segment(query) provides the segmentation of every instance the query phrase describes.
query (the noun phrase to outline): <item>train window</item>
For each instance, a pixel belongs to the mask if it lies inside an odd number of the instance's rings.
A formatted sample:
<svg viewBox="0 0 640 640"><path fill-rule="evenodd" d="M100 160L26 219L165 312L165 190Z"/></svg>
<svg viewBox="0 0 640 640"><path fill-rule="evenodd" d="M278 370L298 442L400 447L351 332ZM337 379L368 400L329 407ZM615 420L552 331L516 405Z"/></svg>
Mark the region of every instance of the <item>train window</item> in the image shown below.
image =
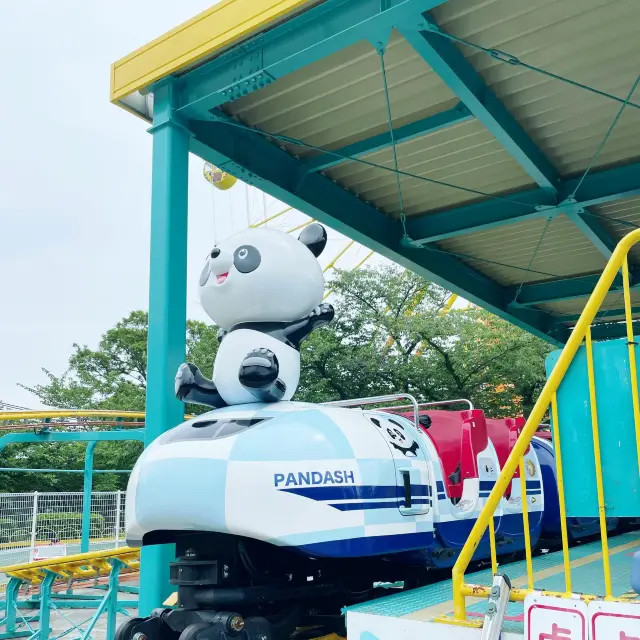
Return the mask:
<svg viewBox="0 0 640 640"><path fill-rule="evenodd" d="M260 418L238 419L231 418L225 419L204 419L193 422L184 423L162 435L158 440L159 444L165 445L171 443L194 440L212 440L224 438L234 435L271 419L270 417L264 417Z"/></svg>

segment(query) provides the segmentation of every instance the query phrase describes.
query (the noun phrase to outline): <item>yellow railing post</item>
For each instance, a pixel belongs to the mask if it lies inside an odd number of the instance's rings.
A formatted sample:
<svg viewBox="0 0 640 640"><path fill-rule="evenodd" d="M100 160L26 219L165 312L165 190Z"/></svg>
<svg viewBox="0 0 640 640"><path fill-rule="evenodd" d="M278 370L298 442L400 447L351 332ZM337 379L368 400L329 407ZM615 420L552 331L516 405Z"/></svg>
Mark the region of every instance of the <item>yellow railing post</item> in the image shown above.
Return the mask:
<svg viewBox="0 0 640 640"><path fill-rule="evenodd" d="M521 494L522 513L525 544L525 551L527 572L528 586L530 590L534 589L531 541L529 522L526 477L526 472L524 462L524 457L521 457L519 463Z"/></svg>
<svg viewBox="0 0 640 640"><path fill-rule="evenodd" d="M632 313L630 289L628 262L626 255L622 266L623 280L623 288L625 308L625 316L629 361L631 386L635 428L638 465L640 470L640 404L638 394L637 369L635 351L635 344L633 330Z"/></svg>
<svg viewBox="0 0 640 640"><path fill-rule="evenodd" d="M582 342L623 263L631 246L640 241L640 228L631 232L620 241L606 266L544 387L527 420L524 428L508 458L493 489L490 494L480 515L475 523L452 571L454 611L454 619L459 622L466 622L464 586L464 574L483 535L521 459L529 445L552 399Z"/></svg>
<svg viewBox="0 0 640 640"><path fill-rule="evenodd" d="M602 543L602 551L606 598L611 598L612 592L610 565L608 546L608 537L606 515L606 509L602 469L596 396L595 378L593 358L593 352L590 327L588 327L585 335L586 341L587 366L589 389L589 396L593 439L598 508Z"/></svg>
<svg viewBox="0 0 640 640"><path fill-rule="evenodd" d="M572 589L571 578L568 535L566 509L562 457L561 451L559 421L557 405L557 393L554 392L551 405L552 413L552 421L553 445L556 463L556 479L558 492L561 532L565 580L565 592L570 595Z"/></svg>
<svg viewBox="0 0 640 640"><path fill-rule="evenodd" d="M492 516L489 521L490 547L491 562L492 570L492 574L495 576L497 573L497 556L495 536L495 530L494 519Z"/></svg>

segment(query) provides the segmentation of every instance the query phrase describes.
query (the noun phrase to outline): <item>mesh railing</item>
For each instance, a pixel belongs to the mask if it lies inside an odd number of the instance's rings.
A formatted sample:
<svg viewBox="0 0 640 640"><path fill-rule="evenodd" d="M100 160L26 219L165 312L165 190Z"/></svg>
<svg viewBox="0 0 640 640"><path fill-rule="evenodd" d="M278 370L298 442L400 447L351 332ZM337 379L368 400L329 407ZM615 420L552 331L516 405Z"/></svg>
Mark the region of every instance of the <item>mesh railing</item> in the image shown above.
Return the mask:
<svg viewBox="0 0 640 640"><path fill-rule="evenodd" d="M56 554L63 550L65 555L81 553L81 543L83 508L83 492L34 493L0 493L0 567L32 561L39 554L46 554L48 546L57 545ZM125 491L93 492L91 499L89 539L89 551L96 551L124 545L124 523ZM0 574L0 583L6 582L6 577Z"/></svg>

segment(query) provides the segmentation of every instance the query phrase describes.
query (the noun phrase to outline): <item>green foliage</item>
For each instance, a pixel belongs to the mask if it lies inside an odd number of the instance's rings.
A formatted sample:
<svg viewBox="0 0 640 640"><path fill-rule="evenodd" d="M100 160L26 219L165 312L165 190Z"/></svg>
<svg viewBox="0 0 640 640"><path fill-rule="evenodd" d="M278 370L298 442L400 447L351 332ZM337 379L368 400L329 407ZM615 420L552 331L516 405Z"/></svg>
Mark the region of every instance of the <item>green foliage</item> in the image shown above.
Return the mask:
<svg viewBox="0 0 640 640"><path fill-rule="evenodd" d="M545 380L544 359L551 349L550 345L477 307L441 313L450 293L410 272L393 267L340 272L331 284L335 294L336 318L332 324L312 334L302 347L302 369L297 398L314 402L401 392L411 393L423 402L467 397L493 417L528 414Z"/></svg>
<svg viewBox="0 0 640 640"><path fill-rule="evenodd" d="M73 513L63 512L61 513L41 513L36 516L36 538L39 540L71 540L80 538L82 531L82 513ZM90 537L101 537L105 535L105 518L100 514L92 513L90 516Z"/></svg>
<svg viewBox="0 0 640 640"><path fill-rule="evenodd" d="M528 414L545 380L544 359L551 349L548 344L477 307L442 312L450 293L412 273L393 267L338 272L331 284L336 317L331 324L311 334L301 347L301 377L296 399L315 402L403 392L415 395L421 401L436 401L466 397L492 417ZM146 382L147 313L136 310L103 335L96 350L75 344L67 372L58 377L45 369L49 382L29 388L45 405L63 408L95 408L144 410ZM15 445L0 453L0 466L67 468L83 469L84 443ZM82 474L7 474L0 474L0 491L79 491L82 485ZM190 320L187 325L187 359L209 375L218 348L217 327ZM100 443L95 450L95 468L130 469L141 450L141 443ZM94 477L94 490L126 489L127 475L99 474ZM188 412L201 413L207 409L200 406L187 406Z"/></svg>
<svg viewBox="0 0 640 640"><path fill-rule="evenodd" d="M47 406L69 409L111 409L144 411L145 405L148 321L148 313L136 310L103 335L96 350L74 344L67 371L59 377L43 368L48 380L47 384L24 387L33 393ZM204 371L211 371L217 348L217 329L198 321L187 321L187 359L196 364Z"/></svg>

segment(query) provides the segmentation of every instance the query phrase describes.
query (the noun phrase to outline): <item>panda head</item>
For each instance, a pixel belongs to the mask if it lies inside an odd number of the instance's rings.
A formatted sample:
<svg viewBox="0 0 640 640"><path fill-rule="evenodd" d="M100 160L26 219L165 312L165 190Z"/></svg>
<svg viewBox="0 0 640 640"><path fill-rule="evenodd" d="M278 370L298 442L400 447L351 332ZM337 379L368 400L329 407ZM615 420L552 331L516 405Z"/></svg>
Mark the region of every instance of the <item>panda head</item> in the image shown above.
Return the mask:
<svg viewBox="0 0 640 640"><path fill-rule="evenodd" d="M200 298L202 306L211 319L220 327L227 330L242 322L287 322L303 318L322 302L324 287L324 277L317 259L326 245L328 235L321 225L314 223L304 228L298 239L282 231L266 228L249 228L228 238L215 246L207 257L199 282Z"/></svg>

